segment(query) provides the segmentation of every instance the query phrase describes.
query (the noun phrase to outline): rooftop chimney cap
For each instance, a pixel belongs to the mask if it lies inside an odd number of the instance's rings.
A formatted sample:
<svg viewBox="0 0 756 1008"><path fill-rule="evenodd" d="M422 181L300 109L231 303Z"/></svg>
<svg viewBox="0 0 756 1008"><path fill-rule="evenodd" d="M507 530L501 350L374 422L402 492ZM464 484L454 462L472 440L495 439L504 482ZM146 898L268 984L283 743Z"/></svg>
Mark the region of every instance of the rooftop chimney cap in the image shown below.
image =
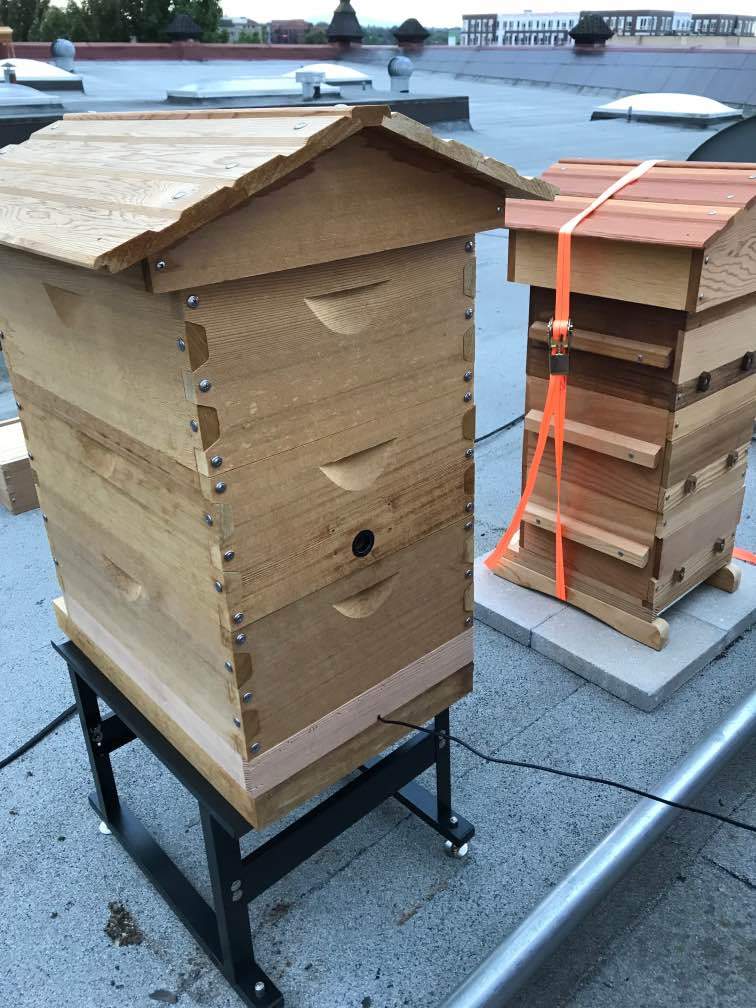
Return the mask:
<svg viewBox="0 0 756 1008"><path fill-rule="evenodd" d="M327 30L328 41L347 42L361 42L363 33L355 12L349 0L340 0L339 5L335 10L330 24Z"/></svg>
<svg viewBox="0 0 756 1008"><path fill-rule="evenodd" d="M170 23L164 31L172 41L192 40L199 40L202 34L202 29L187 12L177 12Z"/></svg>
<svg viewBox="0 0 756 1008"><path fill-rule="evenodd" d="M615 34L601 15L593 13L589 13L582 16L569 32L576 45L586 45L590 46L605 45L606 41Z"/></svg>
<svg viewBox="0 0 756 1008"><path fill-rule="evenodd" d="M398 43L422 43L431 35L416 18L408 18L398 27L391 30L397 42Z"/></svg>

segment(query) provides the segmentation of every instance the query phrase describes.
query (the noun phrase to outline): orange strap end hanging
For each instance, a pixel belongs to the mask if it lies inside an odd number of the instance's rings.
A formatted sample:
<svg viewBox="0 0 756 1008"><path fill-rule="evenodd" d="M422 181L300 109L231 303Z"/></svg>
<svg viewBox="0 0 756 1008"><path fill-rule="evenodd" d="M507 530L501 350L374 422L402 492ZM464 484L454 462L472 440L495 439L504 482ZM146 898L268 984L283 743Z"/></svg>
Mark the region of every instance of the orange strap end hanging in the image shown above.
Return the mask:
<svg viewBox="0 0 756 1008"><path fill-rule="evenodd" d="M571 237L574 230L581 222L621 189L638 179L656 164L656 160L647 160L636 166L611 185L584 209L560 227L557 240L557 253L554 315L548 327L548 347L550 378L535 450L521 498L511 522L497 545L485 560L486 566L494 571L519 528L534 488L547 441L553 424L556 488L555 513L555 580L556 596L566 602L567 594L564 569L563 534L560 503L567 388L567 378L569 371L569 344L572 327L570 316L571 256Z"/></svg>
<svg viewBox="0 0 756 1008"><path fill-rule="evenodd" d="M756 554L739 547L735 547L733 550L733 558L740 560L751 565L756 565Z"/></svg>

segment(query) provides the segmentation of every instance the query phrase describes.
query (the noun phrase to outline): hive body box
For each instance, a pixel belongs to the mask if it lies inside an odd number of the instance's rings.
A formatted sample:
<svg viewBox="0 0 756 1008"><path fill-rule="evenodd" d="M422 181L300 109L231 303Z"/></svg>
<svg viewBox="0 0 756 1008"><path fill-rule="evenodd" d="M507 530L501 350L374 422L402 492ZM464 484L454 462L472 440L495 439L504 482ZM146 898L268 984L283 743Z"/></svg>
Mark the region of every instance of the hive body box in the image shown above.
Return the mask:
<svg viewBox="0 0 756 1008"><path fill-rule="evenodd" d="M472 404L474 232L501 225L506 194L548 199L551 189L380 108L70 116L3 154L0 179L6 211L2 233L0 301L14 383L64 595L56 607L61 627L255 826L270 822L375 754L403 732L377 722L380 713L424 721L471 689L471 591L474 412Z"/></svg>
<svg viewBox="0 0 756 1008"><path fill-rule="evenodd" d="M738 571L729 566L744 495L744 479L756 405L756 167L661 162L582 222L573 236L571 317L575 328L571 341L562 495L564 548L569 601L640 641L660 649L668 638L668 625L658 614L706 578L729 591L737 587ZM553 314L556 236L560 226L628 170L632 163L564 161L552 167L543 177L560 186L560 196L551 204L509 202L510 279L531 284L523 474L532 460L548 382L547 325ZM554 595L555 477L553 443L550 439L516 547L503 557L496 573L511 580Z"/></svg>
<svg viewBox="0 0 756 1008"><path fill-rule="evenodd" d="M6 420L0 420L0 504L14 515L36 508L38 504L35 484L21 425L17 417Z"/></svg>

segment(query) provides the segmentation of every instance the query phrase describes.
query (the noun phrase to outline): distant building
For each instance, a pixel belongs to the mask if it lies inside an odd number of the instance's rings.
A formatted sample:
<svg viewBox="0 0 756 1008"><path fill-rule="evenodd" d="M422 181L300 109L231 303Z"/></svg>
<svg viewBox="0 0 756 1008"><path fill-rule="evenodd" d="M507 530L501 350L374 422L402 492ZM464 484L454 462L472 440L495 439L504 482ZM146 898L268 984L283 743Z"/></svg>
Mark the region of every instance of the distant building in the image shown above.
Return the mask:
<svg viewBox="0 0 756 1008"><path fill-rule="evenodd" d="M603 17L617 36L653 36L697 34L727 36L756 36L756 16L721 13L711 14L692 14L670 10L652 9L626 10L610 9L586 12L584 13L596 13Z"/></svg>
<svg viewBox="0 0 756 1008"><path fill-rule="evenodd" d="M460 44L470 46L518 45L523 46L572 44L568 33L583 15L596 14L603 18L616 36L668 36L687 35L728 36L756 36L756 15L714 14L693 14L666 9L644 9L628 10L607 9L576 12L542 13L530 11L501 14L465 14L462 18L463 25Z"/></svg>
<svg viewBox="0 0 756 1008"><path fill-rule="evenodd" d="M229 42L237 42L242 33L248 34L259 33L262 40L261 24L251 19L244 17L224 17L220 19L219 28L227 32Z"/></svg>
<svg viewBox="0 0 756 1008"><path fill-rule="evenodd" d="M587 10L582 13L598 14L605 20L616 36L653 36L678 33L683 34L689 32L691 15L678 15L672 10L647 9L631 10L607 9L609 10ZM680 26L676 33L673 29L676 17Z"/></svg>
<svg viewBox="0 0 756 1008"><path fill-rule="evenodd" d="M722 13L714 14L696 14L692 16L691 34L735 36L756 36L756 15L739 15Z"/></svg>
<svg viewBox="0 0 756 1008"><path fill-rule="evenodd" d="M524 11L520 13L462 15L463 24L460 44L471 46L510 46L514 45L527 46L554 46L570 44L569 31L579 20L579 13L559 11L551 13Z"/></svg>
<svg viewBox="0 0 756 1008"><path fill-rule="evenodd" d="M472 14L462 16L462 28L460 44L464 46L475 46L494 45L498 44L498 16L494 14Z"/></svg>
<svg viewBox="0 0 756 1008"><path fill-rule="evenodd" d="M305 20L297 19L290 20L272 20L270 23L270 42L274 44L302 44L305 40L305 33L314 26Z"/></svg>

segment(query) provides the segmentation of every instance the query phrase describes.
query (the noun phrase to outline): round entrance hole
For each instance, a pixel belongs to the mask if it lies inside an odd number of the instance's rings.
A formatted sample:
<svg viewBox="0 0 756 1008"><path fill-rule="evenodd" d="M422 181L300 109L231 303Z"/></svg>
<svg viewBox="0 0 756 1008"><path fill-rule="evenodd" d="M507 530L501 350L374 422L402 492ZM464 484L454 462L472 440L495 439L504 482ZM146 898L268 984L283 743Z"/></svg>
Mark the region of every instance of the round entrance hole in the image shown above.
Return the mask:
<svg viewBox="0 0 756 1008"><path fill-rule="evenodd" d="M357 533L353 540L352 547L353 554L358 557L365 557L372 551L375 540L375 536L373 532L367 528Z"/></svg>

